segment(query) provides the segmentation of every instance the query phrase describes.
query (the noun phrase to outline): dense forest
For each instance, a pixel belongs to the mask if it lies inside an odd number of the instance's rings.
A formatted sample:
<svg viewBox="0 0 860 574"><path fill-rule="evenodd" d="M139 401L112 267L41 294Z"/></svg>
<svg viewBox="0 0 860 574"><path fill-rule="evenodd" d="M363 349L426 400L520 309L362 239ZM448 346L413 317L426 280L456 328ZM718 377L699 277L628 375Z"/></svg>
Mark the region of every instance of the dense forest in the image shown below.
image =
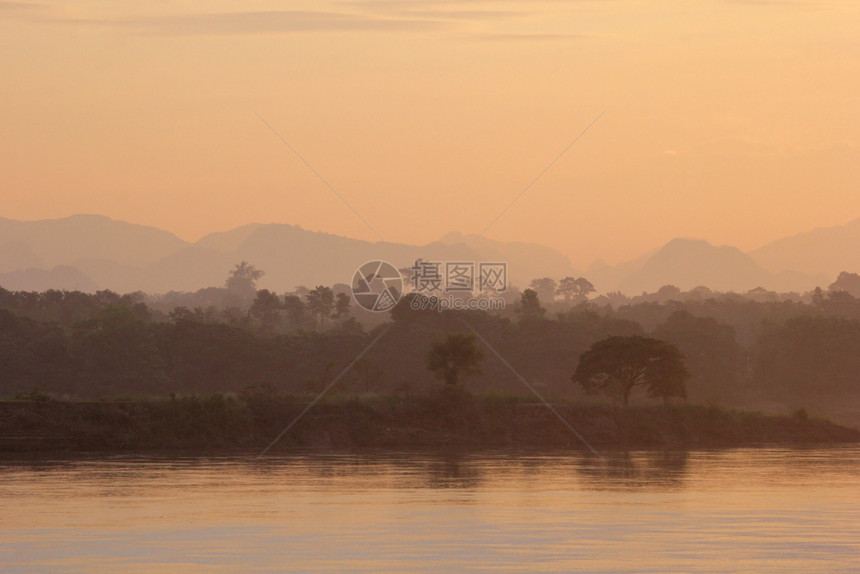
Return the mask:
<svg viewBox="0 0 860 574"><path fill-rule="evenodd" d="M0 288L0 398L15 400L128 398L215 393L277 393L302 397L322 390L379 334L379 341L341 378L331 394L420 395L441 385L424 363L429 347L447 333L476 331L544 396L557 401L584 399L584 390L571 379L581 356L595 343L611 336L646 335L675 345L681 352L691 375L686 392L689 402L749 407L789 413L801 408L855 425L860 417L851 407L860 397L860 299L838 285L793 299L769 293L720 294L702 288L686 293L670 287L635 298L588 298L586 293L566 297L537 282L525 293L517 293L502 312L412 310L409 294L388 314L370 314L352 305L347 286L318 287L281 295L254 288L254 269L237 267L226 287L151 297L140 293L121 295L107 291L91 294L64 291L12 292ZM475 394L526 395L530 393L505 365L488 353L464 386ZM648 401L643 392L632 401Z"/></svg>

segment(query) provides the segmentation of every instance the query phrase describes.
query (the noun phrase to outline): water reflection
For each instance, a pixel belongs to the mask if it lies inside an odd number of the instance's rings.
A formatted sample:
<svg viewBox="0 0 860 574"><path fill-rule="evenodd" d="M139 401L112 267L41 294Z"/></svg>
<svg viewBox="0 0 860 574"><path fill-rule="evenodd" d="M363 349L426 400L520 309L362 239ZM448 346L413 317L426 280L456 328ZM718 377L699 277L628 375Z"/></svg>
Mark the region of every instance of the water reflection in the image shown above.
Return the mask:
<svg viewBox="0 0 860 574"><path fill-rule="evenodd" d="M632 452L605 452L601 458L592 457L579 459L576 467L584 482L589 487L597 490L612 489L676 490L682 488L688 465L688 453L683 451Z"/></svg>
<svg viewBox="0 0 860 574"><path fill-rule="evenodd" d="M424 474L423 486L430 488L462 489L475 488L481 483L481 473L479 464L465 456L453 453L448 453L434 459L430 459L423 470Z"/></svg>
<svg viewBox="0 0 860 574"><path fill-rule="evenodd" d="M299 452L258 459L253 455L214 457L176 457L169 455L82 457L76 458L0 458L0 482L16 482L24 474L37 483L43 476L52 479L62 476L69 484L96 485L98 495L106 497L144 495L147 491L185 486L216 487L237 474L252 476L266 487L299 488L323 491L348 483L351 492L367 492L383 488L407 488L441 490L478 490L491 484L524 490L539 488L540 482L548 480L567 489L669 491L687 489L692 458L700 469L710 469L697 478L702 481L748 465L749 475L767 479L773 483L814 486L823 483L822 473L834 480L859 476L860 464L856 455L843 455L845 449L822 448L766 449L762 448L715 451L603 451L598 458L578 452L529 453L525 452L493 452L477 453L456 451L339 453ZM52 495L51 490L42 490L47 497Z"/></svg>
<svg viewBox="0 0 860 574"><path fill-rule="evenodd" d="M597 490L614 489L682 489L690 455L684 451L605 452L598 458L580 452L545 454L513 453L491 453L477 454L452 451L420 453L366 453L362 454L282 456L258 461L251 466L251 471L279 482L294 474L312 475L314 487L324 488L347 477L351 479L353 491L378 488L383 485L405 488L452 489L481 489L490 474L493 481L518 485L522 488L531 489L543 475L552 475L554 481L570 482L574 486Z"/></svg>
<svg viewBox="0 0 860 574"><path fill-rule="evenodd" d="M699 571L785 572L860 571L856 542L860 538L859 447L838 449L738 449L722 451L606 451L599 459L576 452L531 453L519 452L332 453L300 452L263 459L246 456L177 458L168 456L83 458L75 460L0 460L0 564L11 571L136 572L240 571L245 572L514 571L518 572Z"/></svg>
<svg viewBox="0 0 860 574"><path fill-rule="evenodd" d="M272 481L284 481L290 477L313 476L311 487L322 487L349 477L353 483L352 490L371 489L396 485L401 488L457 489L476 488L481 484L482 458L472 454L453 451L412 453L388 452L342 453L338 454L300 453L244 461L248 471Z"/></svg>
<svg viewBox="0 0 860 574"><path fill-rule="evenodd" d="M554 475L554 479L573 480L578 476L583 487L597 490L627 488L677 489L682 487L688 464L688 453L684 451L605 452L598 458L577 452L546 454L512 453L490 453L478 454L453 451L419 453L303 453L258 459L251 456L171 458L167 455L68 459L0 460L0 479L24 472L34 475L64 476L71 482L97 484L102 496L133 496L139 494L138 485L168 487L180 477L193 477L202 484L217 485L220 477L240 472L255 476L269 484L289 486L303 485L308 488L324 490L349 479L352 491L371 490L382 487L442 489L479 489L485 481L485 474L493 474L493 480L515 480L526 487L547 473Z"/></svg>

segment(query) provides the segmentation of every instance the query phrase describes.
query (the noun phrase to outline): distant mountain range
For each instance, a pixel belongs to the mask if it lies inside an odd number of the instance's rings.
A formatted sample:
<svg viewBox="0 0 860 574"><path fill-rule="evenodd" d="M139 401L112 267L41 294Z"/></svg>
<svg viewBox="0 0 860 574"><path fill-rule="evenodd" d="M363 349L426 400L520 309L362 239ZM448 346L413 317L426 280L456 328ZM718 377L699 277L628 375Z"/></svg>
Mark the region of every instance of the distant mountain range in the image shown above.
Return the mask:
<svg viewBox="0 0 860 574"><path fill-rule="evenodd" d="M248 261L266 273L258 286L282 292L300 286L328 285L351 282L355 270L367 261L381 259L400 267L411 267L416 259L470 262L507 261L511 284L526 284L535 276L563 277L577 273L565 256L547 247L524 243L506 243L455 234L446 235L442 240L422 246L393 243L376 243L307 230L287 224L250 224L229 231L211 234L192 244L158 228L130 224L95 215L76 215L63 219L26 222L0 219L0 286L12 290L43 290L47 288L82 290L110 289L119 292L144 291L150 293L173 291L194 291L200 288L223 285L229 270L240 261Z"/></svg>
<svg viewBox="0 0 860 574"><path fill-rule="evenodd" d="M566 256L551 248L533 243L503 242L453 232L432 243L423 246L365 241L308 230L290 224L251 224L207 236L191 244L162 229L117 221L100 215L77 215L61 219L24 222L0 218L0 286L12 290L76 289L86 291L109 289L119 292L143 291L151 293L194 290L223 284L229 270L244 259L267 273L258 286L281 292L303 285L349 283L355 270L366 261L381 259L406 268L418 258L435 261L507 261L510 283L523 288L535 277L586 276L600 292L621 291L630 295L652 292L669 283L685 291L703 284L713 290L743 292L759 287L777 291L804 291L829 285L841 271L860 272L860 219L842 226L815 230L782 239L748 253L729 246L718 247L697 239L676 239L629 262L613 266L597 261L584 272L574 270Z"/></svg>
<svg viewBox="0 0 860 574"><path fill-rule="evenodd" d="M822 273L807 273L791 270L769 271L759 264L754 257L730 246L714 246L703 240L677 238L671 241L659 249L626 263L613 267L597 262L588 269L586 276L600 292L619 291L629 295L654 292L664 285L673 285L685 291L703 285L715 291L732 291L742 293L759 287L778 292L805 292L820 286L825 287L834 281L839 272L829 275Z"/></svg>
<svg viewBox="0 0 860 574"><path fill-rule="evenodd" d="M835 278L841 271L860 272L860 218L844 225L826 228L819 228L776 241L750 252L750 256L762 267L771 271L789 270L811 274L817 274Z"/></svg>

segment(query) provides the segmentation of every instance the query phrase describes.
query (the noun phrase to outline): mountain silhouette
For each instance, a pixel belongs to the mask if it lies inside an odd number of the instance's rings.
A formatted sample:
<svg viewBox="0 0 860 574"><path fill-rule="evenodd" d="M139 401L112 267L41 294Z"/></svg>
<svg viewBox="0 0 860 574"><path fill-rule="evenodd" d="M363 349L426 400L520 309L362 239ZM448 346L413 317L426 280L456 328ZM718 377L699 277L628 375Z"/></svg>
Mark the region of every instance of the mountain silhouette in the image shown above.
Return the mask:
<svg viewBox="0 0 860 574"><path fill-rule="evenodd" d="M564 276L572 273L567 257L547 247L523 243L506 243L481 239L474 248L469 245L470 237L452 233L439 241L420 246L397 243L372 242L307 230L295 225L253 223L223 232L209 234L195 243L186 242L160 229L113 220L104 216L79 215L61 219L29 222L0 219L0 287L18 290L42 290L47 288L92 290L109 289L119 292L144 291L150 293L173 291L190 291L213 286L222 286L229 270L243 259L266 272L258 286L281 292L302 286L349 284L356 269L366 262L379 259L387 261L399 268L411 267L418 258L433 261L503 261L509 264L509 282L526 283L536 276Z"/></svg>
<svg viewBox="0 0 860 574"><path fill-rule="evenodd" d="M533 243L497 241L451 231L438 241L419 246L400 243L372 242L304 229L296 225L255 223L208 235L192 244L158 228L132 224L96 215L77 215L61 219L26 222L0 218L0 287L18 290L42 290L48 288L158 293L185 291L223 285L230 268L244 260L267 272L258 285L281 293L299 286L349 284L356 269L368 261L385 260L400 268L411 267L417 258L433 261L499 261L508 263L508 284L524 288L533 278L548 277L585 276L603 293L617 289L631 295L655 291L668 283L685 290L704 285L714 290L743 292L758 287L779 291L804 291L831 283L841 271L860 271L860 220L838 228L820 229L778 241L748 254L729 246L717 247L698 239L676 239L631 261L613 266L597 261L583 274L574 269L565 255L549 247Z"/></svg>
<svg viewBox="0 0 860 574"><path fill-rule="evenodd" d="M624 279L641 269L646 263L658 250L653 250L633 259L614 266L608 264L604 261L599 259L592 263L586 271L586 276L592 283L598 291L603 293L619 290Z"/></svg>
<svg viewBox="0 0 860 574"><path fill-rule="evenodd" d="M87 276L79 270L73 267L59 265L49 270L31 268L13 271L6 273L0 273L0 286L11 291L45 291L50 289L91 292L97 289L96 284Z"/></svg>
<svg viewBox="0 0 860 574"><path fill-rule="evenodd" d="M16 242L27 245L47 268L59 265L75 265L79 260L86 259L106 260L126 265L143 266L158 260L186 245L184 241L169 232L153 227L132 224L114 220L100 215L74 215L61 219L34 221L18 221L0 218L0 245Z"/></svg>
<svg viewBox="0 0 860 574"><path fill-rule="evenodd" d="M582 274L575 270L566 256L551 248L540 244L519 242L503 242L489 239L485 237L478 238L476 234L464 235L458 232L451 232L442 237L441 242L448 245L462 245L476 252L482 261L503 261L507 263L509 276L512 282L525 288L532 279L546 276L558 279L569 276L578 276Z"/></svg>
<svg viewBox="0 0 860 574"><path fill-rule="evenodd" d="M31 268L45 268L44 261L39 257L35 253L30 246L21 241L8 241L0 246L0 273L4 273L19 270Z"/></svg>
<svg viewBox="0 0 860 574"><path fill-rule="evenodd" d="M841 271L860 272L860 218L843 225L825 228L819 228L772 242L751 252L750 256L761 266L770 270L788 270L823 276L832 282Z"/></svg>
<svg viewBox="0 0 860 574"><path fill-rule="evenodd" d="M222 252L232 252L236 250L242 242L246 240L250 235L265 225L258 223L251 223L227 231L210 233L196 242L197 246L208 248Z"/></svg>
<svg viewBox="0 0 860 574"><path fill-rule="evenodd" d="M669 242L645 261L641 268L629 275L621 281L620 288L625 293L637 294L643 292L654 292L664 285L671 284L683 290L687 290L703 285L718 291L739 290L746 291L772 282L773 277L756 264L751 258L735 247L724 246L716 247L703 240L677 238Z"/></svg>

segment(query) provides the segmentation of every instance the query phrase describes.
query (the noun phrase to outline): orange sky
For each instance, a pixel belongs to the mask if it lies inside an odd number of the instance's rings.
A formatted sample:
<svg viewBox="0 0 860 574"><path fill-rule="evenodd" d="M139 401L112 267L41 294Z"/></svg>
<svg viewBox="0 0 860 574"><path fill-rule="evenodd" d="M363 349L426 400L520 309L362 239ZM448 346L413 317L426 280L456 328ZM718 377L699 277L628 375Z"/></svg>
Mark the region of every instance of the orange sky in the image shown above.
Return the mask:
<svg viewBox="0 0 860 574"><path fill-rule="evenodd" d="M75 3L0 2L0 216L29 220L89 212L165 228L188 240L250 222L282 222L373 241L375 236L256 116L263 116L387 241L429 243L449 231L480 232L604 109L605 115L486 234L494 239L542 242L562 250L580 267L599 257L613 262L636 256L677 236L698 237L747 249L812 227L841 224L860 216L860 3L853 1L768 0L679 2L566 1L530 2L379 0L320 2L215 1L145 2L83 0Z"/></svg>

